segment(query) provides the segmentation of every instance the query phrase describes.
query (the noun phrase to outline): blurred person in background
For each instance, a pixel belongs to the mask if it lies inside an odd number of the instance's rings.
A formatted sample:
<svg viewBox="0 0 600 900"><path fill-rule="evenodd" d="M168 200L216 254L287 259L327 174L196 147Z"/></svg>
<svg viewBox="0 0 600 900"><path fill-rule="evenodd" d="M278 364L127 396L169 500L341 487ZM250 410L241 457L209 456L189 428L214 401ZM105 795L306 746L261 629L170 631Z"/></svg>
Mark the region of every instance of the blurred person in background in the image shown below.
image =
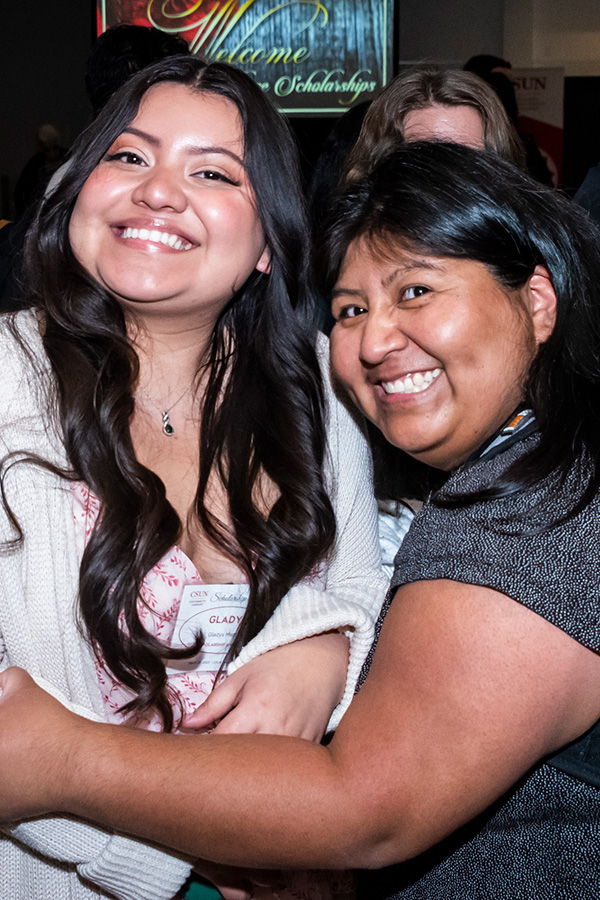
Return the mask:
<svg viewBox="0 0 600 900"><path fill-rule="evenodd" d="M394 78L371 105L366 115L357 141L348 159L346 167L346 181L352 181L364 177L374 165L401 141L432 140L452 141L477 148L490 150L519 167L524 166L524 151L516 132L495 92L475 75L459 70L445 69L433 64L424 63L406 70Z"/></svg>
<svg viewBox="0 0 600 900"><path fill-rule="evenodd" d="M530 175L542 184L557 186L554 181L552 172L545 157L540 150L532 133L524 130L520 126L518 120L518 108L515 89L511 79L511 63L497 56L486 54L482 54L471 57L464 66L465 71L473 72L489 84L499 97L524 146L526 157L526 168Z"/></svg>

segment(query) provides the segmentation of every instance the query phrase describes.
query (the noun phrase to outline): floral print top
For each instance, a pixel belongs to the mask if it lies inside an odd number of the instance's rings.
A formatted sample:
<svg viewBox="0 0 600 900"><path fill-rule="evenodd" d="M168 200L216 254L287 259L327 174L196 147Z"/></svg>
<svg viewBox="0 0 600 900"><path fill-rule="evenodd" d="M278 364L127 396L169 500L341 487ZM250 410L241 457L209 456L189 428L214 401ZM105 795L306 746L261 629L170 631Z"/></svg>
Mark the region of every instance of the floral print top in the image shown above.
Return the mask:
<svg viewBox="0 0 600 900"><path fill-rule="evenodd" d="M138 609L140 620L148 632L168 645L172 640L184 586L202 584L202 579L193 563L179 547L173 546L161 559L147 575L141 587ZM212 689L217 672L203 671L185 671L168 675L168 680L185 713L191 712L204 701ZM96 661L97 673L104 702L109 713L110 720L117 725L128 719L118 710L135 696L133 692L114 677L100 656ZM84 532L86 546L100 511L100 501L87 486L77 481L70 484L73 497L73 513L76 527ZM136 723L150 730L161 731L161 722L157 715L148 720ZM175 721L179 720L181 710L175 709Z"/></svg>

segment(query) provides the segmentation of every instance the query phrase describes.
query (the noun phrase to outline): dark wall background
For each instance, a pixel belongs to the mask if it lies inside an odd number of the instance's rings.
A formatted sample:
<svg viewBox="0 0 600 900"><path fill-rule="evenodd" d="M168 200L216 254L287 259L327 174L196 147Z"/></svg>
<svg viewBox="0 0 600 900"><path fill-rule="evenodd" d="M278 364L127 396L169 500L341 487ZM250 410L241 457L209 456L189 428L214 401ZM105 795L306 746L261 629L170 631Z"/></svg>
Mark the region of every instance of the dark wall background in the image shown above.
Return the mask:
<svg viewBox="0 0 600 900"><path fill-rule="evenodd" d="M35 0L28 2L6 0L0 4L0 218L10 218L13 212L12 193L18 175L26 162L36 152L36 134L40 125L49 122L58 128L65 144L69 145L90 119L90 109L84 89L85 64L93 39L93 5L88 0Z"/></svg>
<svg viewBox="0 0 600 900"><path fill-rule="evenodd" d="M564 186L569 193L573 193L583 180L589 168L596 165L600 160L600 77L566 77L565 82L565 134L564 157Z"/></svg>
<svg viewBox="0 0 600 900"><path fill-rule="evenodd" d="M66 145L70 144L91 117L84 87L85 64L94 38L93 3L89 0L35 0L26 4L14 1L0 3L0 219L13 216L12 194L19 172L36 150L36 133L40 125L49 122L57 126ZM572 192L577 188L589 167L600 160L600 78L569 77L565 85L565 187ZM333 119L295 119L293 125L302 145L305 167L309 172ZM411 15L415 17L418 4L406 3L399 31L400 36L410 32ZM463 5L474 0L460 0ZM491 49L477 46L476 50ZM404 46L404 56L409 48Z"/></svg>

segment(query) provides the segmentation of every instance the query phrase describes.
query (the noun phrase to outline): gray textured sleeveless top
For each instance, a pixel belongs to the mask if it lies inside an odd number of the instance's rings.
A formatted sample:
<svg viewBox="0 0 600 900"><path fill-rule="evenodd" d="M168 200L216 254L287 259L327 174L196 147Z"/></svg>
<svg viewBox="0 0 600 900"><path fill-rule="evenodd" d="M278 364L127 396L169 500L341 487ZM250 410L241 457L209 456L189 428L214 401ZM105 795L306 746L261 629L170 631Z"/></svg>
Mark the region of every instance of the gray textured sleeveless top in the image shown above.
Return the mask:
<svg viewBox="0 0 600 900"><path fill-rule="evenodd" d="M563 514L581 493L582 473L576 466L563 484L557 477L549 477L532 491L451 511L427 503L416 518L396 557L392 588L417 581L442 578L491 587L525 605L587 647L600 652L600 499L596 498L581 514L539 535L522 536L522 530L532 530ZM396 898L407 900L579 900L600 899L600 789L543 763L484 814L414 861L377 872L364 873L359 877L361 899ZM531 449L536 438L527 438L490 460L484 458L457 471L444 486L443 494L470 492L490 483L513 461Z"/></svg>

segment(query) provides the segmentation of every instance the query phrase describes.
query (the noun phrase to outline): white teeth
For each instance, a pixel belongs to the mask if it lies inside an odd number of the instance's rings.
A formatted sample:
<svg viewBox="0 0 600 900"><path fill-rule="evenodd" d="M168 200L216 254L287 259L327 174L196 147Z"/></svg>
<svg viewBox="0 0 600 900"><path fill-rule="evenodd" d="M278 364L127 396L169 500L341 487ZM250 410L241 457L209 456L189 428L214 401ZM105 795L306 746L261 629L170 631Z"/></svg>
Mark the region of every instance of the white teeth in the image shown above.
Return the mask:
<svg viewBox="0 0 600 900"><path fill-rule="evenodd" d="M176 235L154 229L152 230L127 227L121 232L121 238L126 239L130 238L144 240L167 245L177 250L188 250L192 248L192 243L184 240Z"/></svg>
<svg viewBox="0 0 600 900"><path fill-rule="evenodd" d="M386 394L400 394L417 393L426 390L433 381L440 375L442 370L439 368L422 372L418 372L414 374L407 374L404 378L391 382L382 382L382 387Z"/></svg>

